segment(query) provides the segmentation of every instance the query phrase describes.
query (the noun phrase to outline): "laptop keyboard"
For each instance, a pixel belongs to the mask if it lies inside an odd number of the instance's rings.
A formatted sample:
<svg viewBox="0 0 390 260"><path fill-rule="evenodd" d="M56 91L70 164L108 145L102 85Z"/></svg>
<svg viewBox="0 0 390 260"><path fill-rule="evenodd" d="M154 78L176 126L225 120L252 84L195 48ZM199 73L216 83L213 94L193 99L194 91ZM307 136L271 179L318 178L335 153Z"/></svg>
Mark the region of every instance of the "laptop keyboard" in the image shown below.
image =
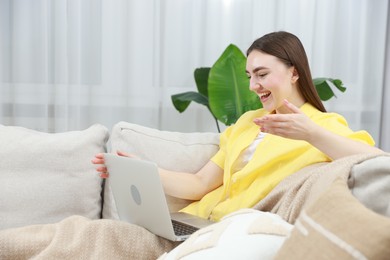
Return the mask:
<svg viewBox="0 0 390 260"><path fill-rule="evenodd" d="M192 234L193 233L199 229L199 228L196 227L172 220L172 222L175 234L179 236L188 235Z"/></svg>

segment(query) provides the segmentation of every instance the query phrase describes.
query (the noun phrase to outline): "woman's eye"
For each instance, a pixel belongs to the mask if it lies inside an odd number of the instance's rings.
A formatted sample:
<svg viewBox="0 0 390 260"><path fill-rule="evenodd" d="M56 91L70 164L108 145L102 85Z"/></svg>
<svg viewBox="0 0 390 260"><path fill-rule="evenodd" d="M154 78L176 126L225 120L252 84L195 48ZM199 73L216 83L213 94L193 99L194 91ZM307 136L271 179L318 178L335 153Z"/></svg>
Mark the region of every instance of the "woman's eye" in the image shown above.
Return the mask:
<svg viewBox="0 0 390 260"><path fill-rule="evenodd" d="M259 79L260 78L265 78L263 77L267 76L268 73L260 73L262 74L258 74Z"/></svg>
<svg viewBox="0 0 390 260"><path fill-rule="evenodd" d="M246 75L248 79L251 79L251 76L248 74Z"/></svg>

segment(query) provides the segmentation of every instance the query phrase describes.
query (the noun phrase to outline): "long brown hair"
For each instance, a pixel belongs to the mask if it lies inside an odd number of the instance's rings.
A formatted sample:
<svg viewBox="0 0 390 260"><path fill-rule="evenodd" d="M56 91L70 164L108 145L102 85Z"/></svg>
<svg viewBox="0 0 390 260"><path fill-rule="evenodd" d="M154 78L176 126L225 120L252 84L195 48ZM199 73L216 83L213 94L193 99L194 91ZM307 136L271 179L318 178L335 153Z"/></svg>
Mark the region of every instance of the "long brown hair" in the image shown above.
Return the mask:
<svg viewBox="0 0 390 260"><path fill-rule="evenodd" d="M247 51L247 57L254 49L271 55L276 57L289 67L294 66L297 71L299 76L298 81L298 86L300 91L307 102L308 102L322 112L327 112L317 92L313 83L310 69L306 53L302 44L298 37L290 33L283 31L273 32L265 35L254 41Z"/></svg>

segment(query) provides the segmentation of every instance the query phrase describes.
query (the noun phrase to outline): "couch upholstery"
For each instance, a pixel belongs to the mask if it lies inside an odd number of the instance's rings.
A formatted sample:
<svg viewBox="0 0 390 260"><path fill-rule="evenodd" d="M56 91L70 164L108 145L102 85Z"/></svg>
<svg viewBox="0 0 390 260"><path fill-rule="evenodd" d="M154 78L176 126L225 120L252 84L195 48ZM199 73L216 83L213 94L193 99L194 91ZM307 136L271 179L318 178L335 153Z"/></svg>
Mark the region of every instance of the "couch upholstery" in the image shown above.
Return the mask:
<svg viewBox="0 0 390 260"><path fill-rule="evenodd" d="M3 193L0 197L0 230L37 224L55 223L75 215L93 219L105 218L110 219L118 219L114 200L110 191L109 181L103 182L90 161L97 152L114 152L118 150L136 154L144 159L154 161L161 167L174 170L196 172L218 149L219 137L218 133L183 133L163 131L125 122L119 122L109 132L104 126L96 124L82 131L71 131L64 133L49 134L13 126L0 126L0 189ZM325 179L318 181L296 183L294 196L291 195L292 182L288 178L272 193L261 202L260 209L272 204L273 209L288 208L288 204L306 189L310 191L314 188L321 190L318 197L311 202L290 219L276 210L270 213L245 209L228 216L216 228L225 225L225 232L220 232L216 243L212 247L194 250L192 244L200 234L198 233L175 249L160 258L165 259L175 259L181 252L186 252L186 259L211 259L216 256L233 256L229 249L239 250L231 245L240 244L241 253L246 252L248 257L258 257L271 258L276 256L283 260L286 256L298 259L309 255L316 258L357 256L361 257L376 256L381 257L389 253L385 248L390 248L390 232L386 232L390 226L390 158L388 153L382 155L369 157L352 166L348 179L342 183L335 178L326 183ZM319 171L331 174L336 163L305 169L308 175L313 176ZM166 196L171 211L176 211L190 202ZM374 241L380 246L374 248L370 243L358 243L364 234L377 235ZM315 226L328 231L336 240L316 234L310 224L315 222ZM314 241L327 244L321 250L311 250ZM360 227L354 224L355 215L360 216L357 222L364 226L361 232L353 232ZM247 236L248 225L257 230L257 235ZM264 245L256 250L247 248L250 243ZM350 218L351 226L339 226ZM342 242L351 245L346 254ZM203 234L212 234L211 230L202 230ZM293 174L298 178L305 174ZM253 227L247 223L258 223ZM301 250L296 250L298 243ZM239 239L232 239L238 235ZM329 251L334 253L324 254Z"/></svg>
<svg viewBox="0 0 390 260"><path fill-rule="evenodd" d="M72 131L64 133L48 134L20 127L8 126L0 126L0 188L1 192L0 201L0 229L24 226L34 224L53 223L75 214L94 219L100 218L102 201L101 196L101 181L90 161L94 154L105 151L105 145L109 136L108 130L103 125L94 125L82 131Z"/></svg>
<svg viewBox="0 0 390 260"><path fill-rule="evenodd" d="M95 154L103 152L114 152L118 150L136 154L146 160L152 160L162 167L173 170L194 172L201 168L211 156L217 152L219 141L219 133L183 133L163 131L125 122L118 122L110 132L105 126L96 124L84 130L61 133L46 133L15 126L0 126L0 190L4 191L0 199L0 229L10 228L36 224L54 223L72 215L78 215L93 219L105 218L110 219L118 219L115 204L110 189L109 180L104 184L91 161ZM190 202L167 196L168 203L171 211L176 211Z"/></svg>

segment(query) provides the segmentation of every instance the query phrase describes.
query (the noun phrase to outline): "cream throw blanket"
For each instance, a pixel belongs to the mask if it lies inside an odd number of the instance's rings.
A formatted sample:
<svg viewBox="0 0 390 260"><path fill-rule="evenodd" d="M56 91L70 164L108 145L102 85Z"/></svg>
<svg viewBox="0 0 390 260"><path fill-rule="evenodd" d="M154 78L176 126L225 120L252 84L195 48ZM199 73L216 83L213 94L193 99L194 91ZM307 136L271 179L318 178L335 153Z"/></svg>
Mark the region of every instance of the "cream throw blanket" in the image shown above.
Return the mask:
<svg viewBox="0 0 390 260"><path fill-rule="evenodd" d="M67 218L60 222L54 224L38 225L24 227L6 230L0 232L0 259L80 259L156 259L164 252L170 251L176 244L166 240L155 235L140 227L123 222L114 220L92 220L79 216L73 216Z"/></svg>
<svg viewBox="0 0 390 260"><path fill-rule="evenodd" d="M140 227L115 220L91 220L78 216L73 216L54 224L38 225L4 230L0 232L0 259L124 259L157 259L160 255L173 249L177 244L166 240L155 235ZM283 180L271 193L254 207L259 210L277 213L290 223L294 223L302 209L312 202L327 189L336 177L342 177L346 182L354 165L371 158L378 156L378 154L364 154L348 157L329 163L309 166Z"/></svg>
<svg viewBox="0 0 390 260"><path fill-rule="evenodd" d="M379 152L376 154L360 154L351 156L336 160L331 163L320 163L308 166L289 176L277 185L266 197L253 207L258 210L271 212L277 214L290 223L294 224L300 213L303 208L308 206L312 203L316 201L319 196L330 186L337 177L341 177L346 182L347 182L353 166L366 160L381 156L390 156L390 153Z"/></svg>

